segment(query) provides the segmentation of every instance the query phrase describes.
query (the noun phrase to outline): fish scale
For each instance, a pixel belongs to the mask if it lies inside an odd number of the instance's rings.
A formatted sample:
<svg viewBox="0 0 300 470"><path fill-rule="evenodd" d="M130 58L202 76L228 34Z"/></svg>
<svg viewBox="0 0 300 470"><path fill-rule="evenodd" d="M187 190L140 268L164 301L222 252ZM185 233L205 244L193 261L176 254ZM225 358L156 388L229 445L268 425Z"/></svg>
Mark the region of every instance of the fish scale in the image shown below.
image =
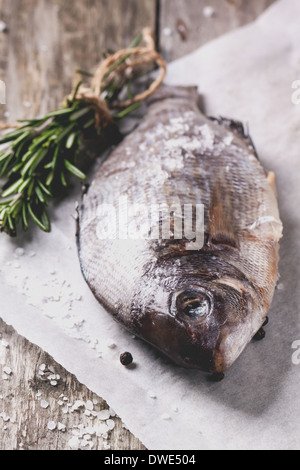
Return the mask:
<svg viewBox="0 0 300 470"><path fill-rule="evenodd" d="M227 119L209 119L199 111L194 88L163 88L150 99L147 113L139 126L119 144L99 170L83 199L79 214L78 244L81 267L86 280L99 302L130 331L153 345L181 366L201 369L208 372L222 372L231 366L263 324L268 314L276 287L279 245L282 229L272 175L266 173L258 158L251 140L240 123ZM113 212L124 209L120 197L126 198L128 204L142 204L149 208L152 204L164 204L169 208L174 204L204 204L204 216L205 244L201 249L187 250L186 240L151 240L148 236L148 212L140 213L137 220L144 237L135 240L119 239L114 228L110 233L110 239L99 239L99 232L105 227L113 227ZM110 204L113 210L104 214L101 210L103 204Z"/></svg>

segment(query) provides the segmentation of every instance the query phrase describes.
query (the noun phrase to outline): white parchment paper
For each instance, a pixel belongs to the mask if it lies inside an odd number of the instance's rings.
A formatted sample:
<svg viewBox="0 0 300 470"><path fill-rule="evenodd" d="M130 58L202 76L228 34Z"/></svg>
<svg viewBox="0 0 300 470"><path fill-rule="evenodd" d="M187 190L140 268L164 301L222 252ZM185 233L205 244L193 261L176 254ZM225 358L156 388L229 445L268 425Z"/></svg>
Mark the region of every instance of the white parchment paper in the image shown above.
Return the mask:
<svg viewBox="0 0 300 470"><path fill-rule="evenodd" d="M277 174L280 206L284 227L280 267L281 279L272 309L266 338L263 342L251 344L227 374L224 382L216 384L209 383L201 372L180 369L161 357L150 347L135 339L112 319L98 304L84 282L79 267L75 240L74 201L79 198L79 187L54 213L53 231L48 235L37 230L15 240L1 234L0 255L0 279L1 317L21 334L40 346L90 388L108 401L130 429L149 449L300 449L300 410L299 389L300 367L292 363L292 344L300 338L299 306L300 302L300 268L299 263L300 241L300 107L292 103L292 82L300 78L300 0L280 0L254 23L218 39L169 66L167 81L172 84L198 84L207 114L228 116L248 122L255 143L263 163ZM130 371L119 364L119 353L130 349L138 366ZM19 246L25 249L25 255L15 257L15 251ZM108 340L117 344L114 350L106 346ZM149 391L156 395L156 399L150 397Z"/></svg>

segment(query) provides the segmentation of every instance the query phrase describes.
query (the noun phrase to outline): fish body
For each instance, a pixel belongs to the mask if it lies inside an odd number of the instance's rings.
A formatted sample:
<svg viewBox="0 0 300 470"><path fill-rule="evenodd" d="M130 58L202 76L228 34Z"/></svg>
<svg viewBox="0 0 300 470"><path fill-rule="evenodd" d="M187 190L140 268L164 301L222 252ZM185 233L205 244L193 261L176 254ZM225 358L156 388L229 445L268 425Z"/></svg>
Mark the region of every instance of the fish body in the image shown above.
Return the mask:
<svg viewBox="0 0 300 470"><path fill-rule="evenodd" d="M240 123L226 119L209 119L198 110L195 88L171 88L154 95L144 118L139 126L122 141L100 168L83 200L79 213L78 247L82 272L92 291L101 304L130 331L154 346L181 366L217 373L225 371L232 365L266 320L275 291L279 256L279 241L282 235L282 229L275 190L274 175L266 173L259 160L251 140ZM174 236L174 221L169 239L149 237L149 213L142 209L156 204L169 208L200 204L204 206L203 242L201 246L190 246L182 238ZM119 232L129 204L133 204L138 218L139 237ZM161 213L152 233L163 225L165 214Z"/></svg>

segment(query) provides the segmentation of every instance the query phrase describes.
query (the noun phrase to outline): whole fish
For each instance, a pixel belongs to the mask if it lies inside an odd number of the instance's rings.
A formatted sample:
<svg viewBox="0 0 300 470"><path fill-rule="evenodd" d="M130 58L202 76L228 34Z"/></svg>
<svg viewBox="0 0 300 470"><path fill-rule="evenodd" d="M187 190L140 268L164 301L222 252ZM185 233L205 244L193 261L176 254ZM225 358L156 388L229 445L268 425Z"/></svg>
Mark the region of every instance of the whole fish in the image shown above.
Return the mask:
<svg viewBox="0 0 300 470"><path fill-rule="evenodd" d="M147 113L139 126L121 142L101 167L84 197L79 212L78 246L82 272L93 293L102 305L131 332L154 346L181 366L221 374L233 364L253 337L263 336L262 326L266 321L278 279L279 241L283 233L277 203L274 173L266 173L259 160L251 139L240 122L222 118L216 119L205 117L197 106L196 88L163 88L149 100ZM149 214L145 208L154 207L181 208L193 204L192 223L196 223L196 205L204 205L203 243L192 245L174 233L182 221L182 213L174 211L168 237L157 236L171 216L162 210L149 229ZM128 213L135 214L135 229L130 231L133 222Z"/></svg>

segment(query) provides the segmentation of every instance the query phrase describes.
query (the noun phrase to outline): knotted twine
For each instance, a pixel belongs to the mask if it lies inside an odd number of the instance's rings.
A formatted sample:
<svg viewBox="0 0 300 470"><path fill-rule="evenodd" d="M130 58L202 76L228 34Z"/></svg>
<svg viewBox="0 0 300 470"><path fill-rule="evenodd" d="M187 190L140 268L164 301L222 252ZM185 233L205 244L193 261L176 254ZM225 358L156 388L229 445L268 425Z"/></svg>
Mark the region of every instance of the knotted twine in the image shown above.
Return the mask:
<svg viewBox="0 0 300 470"><path fill-rule="evenodd" d="M104 128L113 122L113 118L106 102L101 96L103 91L103 83L111 76L121 71L124 76L130 76L136 70L148 64L155 63L160 69L160 73L147 89L133 97L125 100L114 103L114 107L121 108L126 108L136 103L143 101L156 91L163 81L166 73L166 64L161 55L155 49L155 45L150 28L143 28L142 35L145 46L141 46L122 49L110 55L100 63L96 70L90 87L82 84L79 87L74 98L74 91L72 95L67 96L67 100L73 99L82 100L93 108L95 112L95 126L97 129L101 127ZM15 123L0 123L0 130L12 128L17 128L25 124ZM126 60L118 65L118 61L126 56Z"/></svg>

